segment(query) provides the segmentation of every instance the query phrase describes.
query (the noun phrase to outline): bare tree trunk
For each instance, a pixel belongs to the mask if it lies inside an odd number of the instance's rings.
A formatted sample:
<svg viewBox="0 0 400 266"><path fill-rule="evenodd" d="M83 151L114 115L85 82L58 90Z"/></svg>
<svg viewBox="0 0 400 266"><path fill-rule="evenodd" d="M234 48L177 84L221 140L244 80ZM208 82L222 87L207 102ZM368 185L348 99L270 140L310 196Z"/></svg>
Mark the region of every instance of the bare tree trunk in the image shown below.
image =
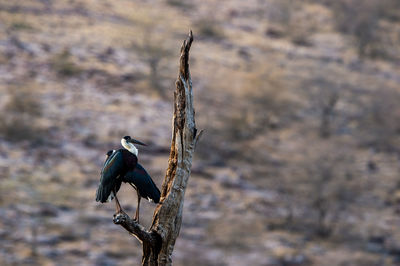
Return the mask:
<svg viewBox="0 0 400 266"><path fill-rule="evenodd" d="M192 158L196 144L202 132L197 135L194 116L192 83L189 70L189 52L193 39L192 32L190 32L188 37L183 43L181 50L179 75L176 82L176 89L174 95L174 110L172 128L172 140L168 167L165 178L163 182L160 202L155 209L153 217L152 225L148 231L141 225L122 212L114 215L114 223L123 226L129 233L133 235L141 241L143 245L143 250L142 265L172 265L172 259L171 258L177 236L178 237L182 220L182 215L184 196L191 170Z"/></svg>

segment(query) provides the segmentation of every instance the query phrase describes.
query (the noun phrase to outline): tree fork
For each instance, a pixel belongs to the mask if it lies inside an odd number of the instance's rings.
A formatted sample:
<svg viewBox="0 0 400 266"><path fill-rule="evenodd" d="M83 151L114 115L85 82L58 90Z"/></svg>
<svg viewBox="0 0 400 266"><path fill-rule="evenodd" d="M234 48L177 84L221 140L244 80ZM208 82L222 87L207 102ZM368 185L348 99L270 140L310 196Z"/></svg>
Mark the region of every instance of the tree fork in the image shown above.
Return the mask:
<svg viewBox="0 0 400 266"><path fill-rule="evenodd" d="M192 83L189 68L189 52L193 39L192 31L182 44L180 56L180 66L174 94L174 108L172 128L172 139L168 164L165 177L163 182L160 201L155 210L153 216L152 225L148 231L143 226L132 219L126 213L121 212L114 215L114 223L120 225L139 240L143 245L143 250L142 265L157 266L172 265L172 252L181 227L184 196L190 174L193 154L197 143L203 131L198 134L195 125L195 113L193 105L193 96Z"/></svg>

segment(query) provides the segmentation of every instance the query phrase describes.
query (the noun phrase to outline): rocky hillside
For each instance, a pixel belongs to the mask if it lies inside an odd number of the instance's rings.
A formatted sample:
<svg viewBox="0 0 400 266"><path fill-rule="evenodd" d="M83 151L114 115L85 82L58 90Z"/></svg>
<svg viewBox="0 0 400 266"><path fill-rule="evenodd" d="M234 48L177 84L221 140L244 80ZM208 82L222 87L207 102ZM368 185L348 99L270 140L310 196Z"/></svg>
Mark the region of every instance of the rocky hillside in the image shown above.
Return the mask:
<svg viewBox="0 0 400 266"><path fill-rule="evenodd" d="M98 204L93 200L107 150L118 148L121 136L130 135L149 145L140 150L139 158L160 188L167 163L170 139L174 83L177 73L179 48L189 29L193 29L195 39L190 60L195 96L197 127L206 129L194 159L192 175L186 195L182 228L174 253L174 265L399 265L400 261L400 8L397 0L370 1L280 0L250 1L126 0L58 0L0 1L0 265L139 265L142 250L138 241L112 222L115 204ZM130 187L122 187L119 199L128 213L133 215L136 205L136 194ZM149 226L155 205L142 201L140 221Z"/></svg>

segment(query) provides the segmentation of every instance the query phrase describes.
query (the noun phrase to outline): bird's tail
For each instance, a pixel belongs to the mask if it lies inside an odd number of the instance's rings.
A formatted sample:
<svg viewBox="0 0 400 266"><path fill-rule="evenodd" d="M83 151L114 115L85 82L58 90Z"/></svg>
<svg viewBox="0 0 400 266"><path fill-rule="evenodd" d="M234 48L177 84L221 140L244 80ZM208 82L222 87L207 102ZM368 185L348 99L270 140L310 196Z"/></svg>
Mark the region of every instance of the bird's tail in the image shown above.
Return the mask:
<svg viewBox="0 0 400 266"><path fill-rule="evenodd" d="M153 184L155 188L155 189L150 197L153 202L155 203L159 203L160 199L160 196L161 194L159 190L155 184L153 182Z"/></svg>
<svg viewBox="0 0 400 266"><path fill-rule="evenodd" d="M156 203L159 203L161 194L159 190L156 185L155 185L153 181L152 184L154 186L154 190L150 190L152 191L148 193L150 194L140 195L143 197L147 199L148 201ZM134 183L128 182L136 191L137 189L137 187L133 184Z"/></svg>
<svg viewBox="0 0 400 266"><path fill-rule="evenodd" d="M96 192L96 200L97 202L101 202L102 203L107 202L107 201L109 194L106 189L102 184L99 184L98 188Z"/></svg>

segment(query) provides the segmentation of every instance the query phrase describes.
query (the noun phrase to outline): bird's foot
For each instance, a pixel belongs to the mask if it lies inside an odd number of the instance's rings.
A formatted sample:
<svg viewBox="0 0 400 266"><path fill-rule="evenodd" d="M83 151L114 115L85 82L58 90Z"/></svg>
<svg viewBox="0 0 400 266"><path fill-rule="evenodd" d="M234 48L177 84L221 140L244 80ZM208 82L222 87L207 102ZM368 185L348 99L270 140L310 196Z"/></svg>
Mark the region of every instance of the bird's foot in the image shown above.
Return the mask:
<svg viewBox="0 0 400 266"><path fill-rule="evenodd" d="M133 220L137 222L138 224L139 222L139 217L138 212L136 212L134 217Z"/></svg>
<svg viewBox="0 0 400 266"><path fill-rule="evenodd" d="M121 211L114 214L113 217L113 222L116 224L121 224L127 221L128 218L126 213L121 210Z"/></svg>

